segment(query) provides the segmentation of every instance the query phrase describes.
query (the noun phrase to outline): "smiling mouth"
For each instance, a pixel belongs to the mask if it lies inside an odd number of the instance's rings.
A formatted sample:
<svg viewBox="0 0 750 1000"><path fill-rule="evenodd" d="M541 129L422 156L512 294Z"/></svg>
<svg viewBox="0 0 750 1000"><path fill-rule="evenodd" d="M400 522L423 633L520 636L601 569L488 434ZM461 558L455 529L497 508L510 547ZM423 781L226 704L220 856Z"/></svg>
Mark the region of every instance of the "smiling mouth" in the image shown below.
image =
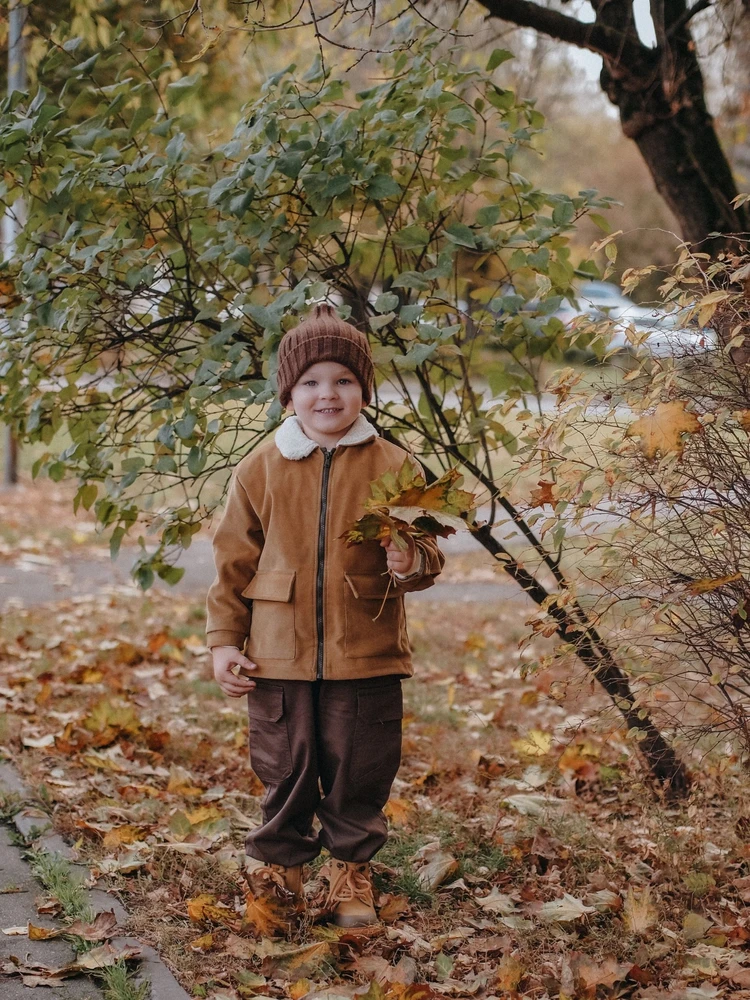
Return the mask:
<svg viewBox="0 0 750 1000"><path fill-rule="evenodd" d="M343 408L325 408L314 411L321 414L328 414L328 415L337 413L342 412Z"/></svg>

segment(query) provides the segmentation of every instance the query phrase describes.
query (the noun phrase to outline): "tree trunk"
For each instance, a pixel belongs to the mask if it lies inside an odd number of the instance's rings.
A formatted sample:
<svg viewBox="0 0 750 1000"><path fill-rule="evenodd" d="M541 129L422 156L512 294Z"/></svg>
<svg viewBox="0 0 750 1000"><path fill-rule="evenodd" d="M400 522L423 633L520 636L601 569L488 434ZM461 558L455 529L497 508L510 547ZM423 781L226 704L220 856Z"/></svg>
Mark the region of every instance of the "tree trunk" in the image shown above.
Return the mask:
<svg viewBox="0 0 750 1000"><path fill-rule="evenodd" d="M705 86L689 25L690 18L709 5L708 0L700 0L689 10L683 0L651 0L651 13L657 37L657 47L650 48L642 44L636 32L631 0L592 0L597 19L588 24L530 0L479 0L492 17L540 31L556 39L595 52L603 57L601 87L619 111L624 134L635 141L659 192L678 221L682 237L696 248L714 255L726 246L724 240L709 237L711 233L736 234L750 231L750 214L746 205L735 209L731 203L738 193L729 163L720 143L705 101Z"/></svg>

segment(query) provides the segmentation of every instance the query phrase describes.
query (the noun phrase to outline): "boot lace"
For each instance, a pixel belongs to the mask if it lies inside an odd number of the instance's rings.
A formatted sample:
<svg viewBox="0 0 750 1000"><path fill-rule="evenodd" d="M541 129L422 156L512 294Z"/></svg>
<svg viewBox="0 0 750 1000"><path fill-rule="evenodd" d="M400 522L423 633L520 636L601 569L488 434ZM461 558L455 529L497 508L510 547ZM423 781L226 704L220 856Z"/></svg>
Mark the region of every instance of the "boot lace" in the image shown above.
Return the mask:
<svg viewBox="0 0 750 1000"><path fill-rule="evenodd" d="M339 903L357 900L374 907L373 891L366 867L358 867L353 864L347 864L346 867L334 866L331 874L329 891L326 903L326 908L331 908Z"/></svg>
<svg viewBox="0 0 750 1000"><path fill-rule="evenodd" d="M246 874L252 878L258 878L262 880L267 880L275 884L286 892L288 891L284 876L285 869L284 866L272 864L261 864L256 867L246 869Z"/></svg>

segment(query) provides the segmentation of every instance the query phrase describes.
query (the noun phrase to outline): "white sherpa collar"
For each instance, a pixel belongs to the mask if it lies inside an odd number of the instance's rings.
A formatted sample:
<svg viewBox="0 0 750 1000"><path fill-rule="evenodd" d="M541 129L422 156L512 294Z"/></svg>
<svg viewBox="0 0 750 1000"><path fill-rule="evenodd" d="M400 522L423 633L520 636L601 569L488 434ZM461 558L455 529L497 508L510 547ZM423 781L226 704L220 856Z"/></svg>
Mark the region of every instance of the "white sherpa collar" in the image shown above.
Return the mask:
<svg viewBox="0 0 750 1000"><path fill-rule="evenodd" d="M306 435L296 415L292 415L285 419L277 431L275 437L275 443L282 456L291 460L300 460L310 455L319 445ZM336 447L357 445L378 436L378 430L360 413L351 428L337 443Z"/></svg>

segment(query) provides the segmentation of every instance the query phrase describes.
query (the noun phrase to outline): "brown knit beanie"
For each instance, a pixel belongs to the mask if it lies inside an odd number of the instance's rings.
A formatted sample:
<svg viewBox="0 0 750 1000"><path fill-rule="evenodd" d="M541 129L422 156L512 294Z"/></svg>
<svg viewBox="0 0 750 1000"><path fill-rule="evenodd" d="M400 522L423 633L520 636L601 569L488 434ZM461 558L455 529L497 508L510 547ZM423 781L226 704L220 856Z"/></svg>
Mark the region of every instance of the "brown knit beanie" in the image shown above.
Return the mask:
<svg viewBox="0 0 750 1000"><path fill-rule="evenodd" d="M372 394L374 371L370 346L367 336L348 323L340 319L329 304L315 306L312 313L283 337L278 350L278 370L277 375L278 393L281 404L286 407L291 397L291 390L303 373L312 365L321 361L335 361L349 368L361 384L364 404L369 404Z"/></svg>

